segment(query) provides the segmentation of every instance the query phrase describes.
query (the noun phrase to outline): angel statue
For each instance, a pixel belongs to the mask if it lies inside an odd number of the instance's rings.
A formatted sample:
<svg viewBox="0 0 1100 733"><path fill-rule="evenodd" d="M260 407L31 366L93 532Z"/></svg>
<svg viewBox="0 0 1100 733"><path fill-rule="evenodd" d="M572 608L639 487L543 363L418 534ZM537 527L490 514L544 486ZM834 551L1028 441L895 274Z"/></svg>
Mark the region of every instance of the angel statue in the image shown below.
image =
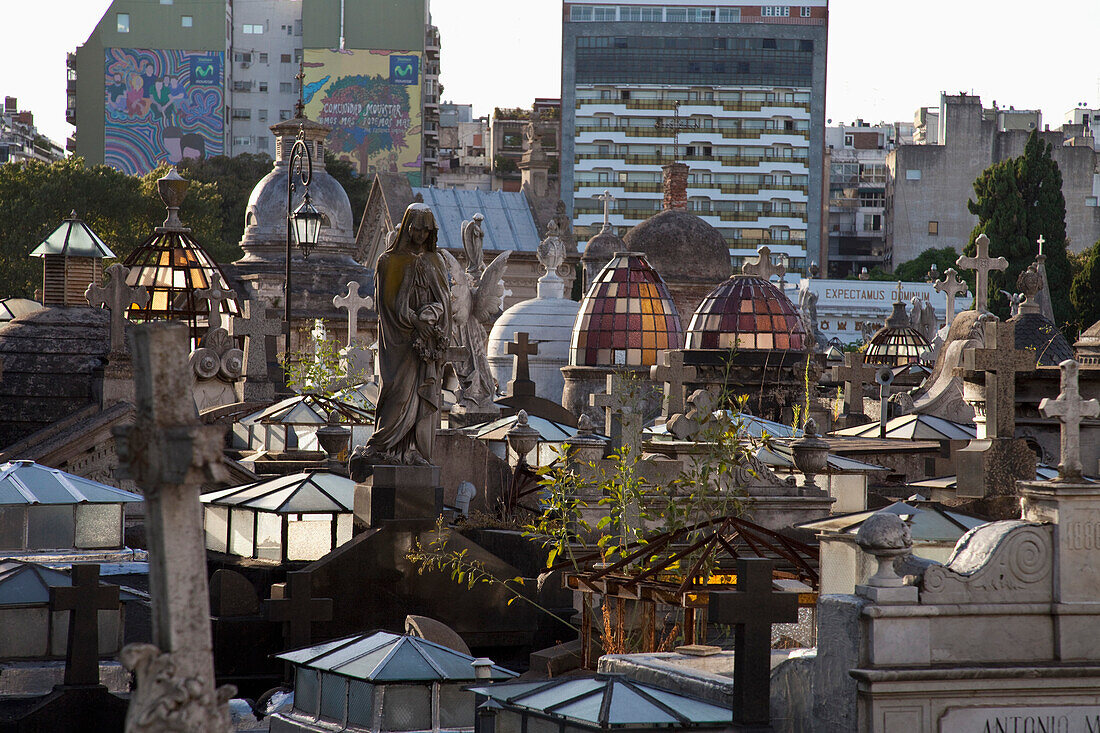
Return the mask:
<svg viewBox="0 0 1100 733"><path fill-rule="evenodd" d="M437 247L438 230L431 209L423 203L413 203L406 209L396 236L378 260L375 276L375 299L379 322L378 359L380 385L375 417L377 427L365 446L357 446L349 461L349 472L354 480L361 481L371 474L375 465L426 465L430 461L435 433L442 406L442 374L452 324L451 295L449 291L447 266Z"/></svg>
<svg viewBox="0 0 1100 733"><path fill-rule="evenodd" d="M465 349L465 355L452 362L460 383L457 406L469 411L492 411L497 389L487 359L487 326L503 312L503 300L505 293L503 275L510 251L502 252L486 268L483 258L483 231L481 226L484 216L476 214L462 225L462 239L467 262L465 270L447 250L440 250L450 272L452 319L451 345Z"/></svg>

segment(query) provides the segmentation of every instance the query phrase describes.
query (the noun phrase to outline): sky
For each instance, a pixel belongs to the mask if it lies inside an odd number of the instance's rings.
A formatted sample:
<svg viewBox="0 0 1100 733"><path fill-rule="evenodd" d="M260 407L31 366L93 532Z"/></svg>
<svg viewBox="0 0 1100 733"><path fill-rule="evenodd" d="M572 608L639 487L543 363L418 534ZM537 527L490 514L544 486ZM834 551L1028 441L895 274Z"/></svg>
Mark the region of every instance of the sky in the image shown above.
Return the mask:
<svg viewBox="0 0 1100 733"><path fill-rule="evenodd" d="M826 116L836 124L861 118L867 122L911 120L917 107L938 105L940 91L980 94L983 104L1042 110L1044 122L1056 127L1078 102L1100 107L1100 67L1095 58L1095 34L1100 25L1100 3L1095 0L1046 0L1038 13L1035 4L1011 0L925 0L916 4L895 0L831 0ZM444 100L472 104L476 115L490 114L494 107L528 106L535 97L558 97L560 92L561 0L432 0L431 11L442 37L441 70ZM111 0L14 0L4 3L5 39L0 45L0 94L18 97L21 108L33 111L39 130L62 143L74 129L65 122L65 54L84 41Z"/></svg>

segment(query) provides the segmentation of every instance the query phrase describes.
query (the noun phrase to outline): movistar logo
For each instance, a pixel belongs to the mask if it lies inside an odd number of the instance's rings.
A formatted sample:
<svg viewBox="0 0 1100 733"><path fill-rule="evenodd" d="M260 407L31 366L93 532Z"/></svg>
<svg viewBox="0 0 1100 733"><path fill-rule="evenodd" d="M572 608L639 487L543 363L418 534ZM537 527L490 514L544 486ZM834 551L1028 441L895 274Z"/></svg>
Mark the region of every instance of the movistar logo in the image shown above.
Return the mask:
<svg viewBox="0 0 1100 733"><path fill-rule="evenodd" d="M406 64L402 66L394 66L394 73L400 76L404 77L409 76L415 73L415 67L411 64Z"/></svg>
<svg viewBox="0 0 1100 733"><path fill-rule="evenodd" d="M196 75L200 77L210 77L214 75L215 71L213 65L207 65L205 66L197 66L195 70Z"/></svg>
<svg viewBox="0 0 1100 733"><path fill-rule="evenodd" d="M222 66L220 55L207 55L191 56L190 61L191 72L190 79L192 84L203 86L214 86L219 84Z"/></svg>
<svg viewBox="0 0 1100 733"><path fill-rule="evenodd" d="M419 67L419 57L414 55L390 55L390 82L402 85L414 85L418 83Z"/></svg>

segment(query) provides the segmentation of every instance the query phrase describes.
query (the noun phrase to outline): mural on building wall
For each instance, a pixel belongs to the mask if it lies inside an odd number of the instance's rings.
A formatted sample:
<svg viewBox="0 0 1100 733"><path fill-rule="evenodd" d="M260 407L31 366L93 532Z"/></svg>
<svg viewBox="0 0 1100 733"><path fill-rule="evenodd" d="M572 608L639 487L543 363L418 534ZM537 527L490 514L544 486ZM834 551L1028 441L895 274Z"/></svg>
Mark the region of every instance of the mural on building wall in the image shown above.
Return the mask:
<svg viewBox="0 0 1100 733"><path fill-rule="evenodd" d="M223 52L195 52L176 50L115 49L105 51L105 163L129 174L145 174L163 162L177 163L186 158L204 158L223 154L224 118Z"/></svg>
<svg viewBox="0 0 1100 733"><path fill-rule="evenodd" d="M305 78L303 90L307 116L332 128L327 143L329 151L337 157L354 163L363 175L379 172L397 172L406 174L414 187L421 184L421 111L420 54L383 50L307 50L304 58Z"/></svg>

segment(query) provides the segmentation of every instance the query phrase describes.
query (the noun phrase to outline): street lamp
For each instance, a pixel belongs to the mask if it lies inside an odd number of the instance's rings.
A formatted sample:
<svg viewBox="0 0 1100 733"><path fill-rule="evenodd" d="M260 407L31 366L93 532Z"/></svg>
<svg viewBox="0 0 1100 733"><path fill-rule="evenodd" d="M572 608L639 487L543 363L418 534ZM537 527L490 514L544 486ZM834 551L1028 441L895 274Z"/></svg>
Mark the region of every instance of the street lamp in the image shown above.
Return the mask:
<svg viewBox="0 0 1100 733"><path fill-rule="evenodd" d="M323 216L311 202L309 187L312 176L312 158L310 150L303 138L303 130L301 126L289 156L286 208L287 216L285 277L284 310L285 351L288 358L291 350L291 282L292 239L302 252L303 258L307 258L317 245L320 226ZM305 189L303 200L295 210L291 209L296 177Z"/></svg>

